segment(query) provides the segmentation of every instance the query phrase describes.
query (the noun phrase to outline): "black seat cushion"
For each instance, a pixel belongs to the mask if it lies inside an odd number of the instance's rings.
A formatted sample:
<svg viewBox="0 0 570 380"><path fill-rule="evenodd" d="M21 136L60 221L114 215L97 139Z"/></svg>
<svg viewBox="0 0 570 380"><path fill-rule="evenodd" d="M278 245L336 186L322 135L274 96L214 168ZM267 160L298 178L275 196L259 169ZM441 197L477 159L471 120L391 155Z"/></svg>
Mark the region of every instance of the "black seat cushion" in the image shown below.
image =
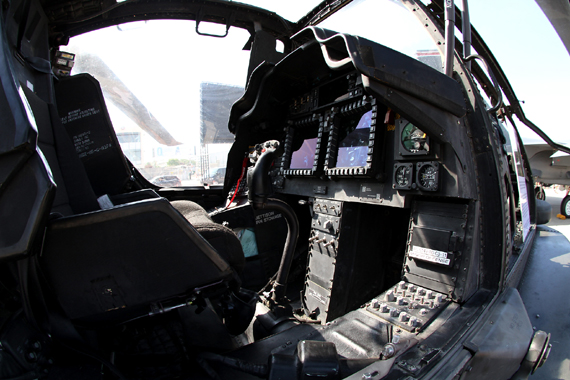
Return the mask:
<svg viewBox="0 0 570 380"><path fill-rule="evenodd" d="M216 250L230 265L240 275L245 265L245 259L242 247L240 241L232 230L220 224L214 222L203 208L192 201L178 200L171 202L172 206L184 216L193 226Z"/></svg>

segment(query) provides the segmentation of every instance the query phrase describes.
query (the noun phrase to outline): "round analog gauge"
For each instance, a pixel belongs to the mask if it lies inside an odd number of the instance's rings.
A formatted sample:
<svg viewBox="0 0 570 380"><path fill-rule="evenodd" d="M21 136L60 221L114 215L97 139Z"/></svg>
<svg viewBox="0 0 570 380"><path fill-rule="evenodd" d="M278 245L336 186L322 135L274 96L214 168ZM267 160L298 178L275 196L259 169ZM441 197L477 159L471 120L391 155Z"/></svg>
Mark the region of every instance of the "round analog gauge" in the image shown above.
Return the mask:
<svg viewBox="0 0 570 380"><path fill-rule="evenodd" d="M410 188L411 186L411 169L410 167L406 165L402 165L402 166L397 167L395 171L395 183L398 189L399 188Z"/></svg>
<svg viewBox="0 0 570 380"><path fill-rule="evenodd" d="M419 187L423 190L430 191L436 191L438 187L438 167L437 163L418 163L417 179L417 183Z"/></svg>
<svg viewBox="0 0 570 380"><path fill-rule="evenodd" d="M404 148L408 151L412 153L425 153L429 152L429 144L427 135L420 129L411 123L407 123L407 125L403 128L401 138L402 144Z"/></svg>

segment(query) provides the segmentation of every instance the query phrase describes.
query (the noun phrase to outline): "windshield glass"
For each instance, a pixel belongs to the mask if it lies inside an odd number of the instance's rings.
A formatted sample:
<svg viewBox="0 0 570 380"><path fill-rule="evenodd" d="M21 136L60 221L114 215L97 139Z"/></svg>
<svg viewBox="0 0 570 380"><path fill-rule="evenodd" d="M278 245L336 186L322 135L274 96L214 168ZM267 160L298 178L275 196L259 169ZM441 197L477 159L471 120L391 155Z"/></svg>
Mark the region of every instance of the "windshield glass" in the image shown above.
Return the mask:
<svg viewBox="0 0 570 380"><path fill-rule="evenodd" d="M355 0L322 22L317 26L339 32L360 36L384 45L418 60L442 72L442 60L440 52L430 35L411 11L398 0Z"/></svg>
<svg viewBox="0 0 570 380"><path fill-rule="evenodd" d="M279 1L257 0L245 0L240 2L269 10L290 21L296 22L303 17L321 3L322 0L297 0Z"/></svg>
<svg viewBox="0 0 570 380"><path fill-rule="evenodd" d="M194 21L172 20L154 20L109 27L72 38L65 50L77 54L73 74L85 72L91 74L100 82L111 119L123 151L128 158L148 180L159 186L190 186L205 183L214 184L223 183L227 157L233 138L227 129L230 106L242 96L247 75L249 51L241 50L251 36L246 30L231 28L226 38L197 36Z"/></svg>

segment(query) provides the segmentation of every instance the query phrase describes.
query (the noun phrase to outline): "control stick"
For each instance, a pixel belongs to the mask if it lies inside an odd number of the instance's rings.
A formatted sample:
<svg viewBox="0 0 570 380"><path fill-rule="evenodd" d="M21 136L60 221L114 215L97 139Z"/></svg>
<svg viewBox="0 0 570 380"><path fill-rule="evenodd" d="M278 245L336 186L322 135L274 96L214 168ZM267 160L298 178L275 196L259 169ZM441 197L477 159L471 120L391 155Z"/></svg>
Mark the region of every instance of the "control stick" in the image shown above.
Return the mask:
<svg viewBox="0 0 570 380"><path fill-rule="evenodd" d="M288 228L286 241L278 272L272 289L270 297L272 301L278 304L282 301L285 295L288 277L293 259L297 241L299 228L298 220L292 208L285 202L277 199L269 198L271 191L271 179L269 173L272 164L275 158L278 145L277 143L265 143L264 146L265 151L259 157L253 170L249 172L247 180L249 191L249 201L254 210L264 209L277 211L281 213L285 219Z"/></svg>

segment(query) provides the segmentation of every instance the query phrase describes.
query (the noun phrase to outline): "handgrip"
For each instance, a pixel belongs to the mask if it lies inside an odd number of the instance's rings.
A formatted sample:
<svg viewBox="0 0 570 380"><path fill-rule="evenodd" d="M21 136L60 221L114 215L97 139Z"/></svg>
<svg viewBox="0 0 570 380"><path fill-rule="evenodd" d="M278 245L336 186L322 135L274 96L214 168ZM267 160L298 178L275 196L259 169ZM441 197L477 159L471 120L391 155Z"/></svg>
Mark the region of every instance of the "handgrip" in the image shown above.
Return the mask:
<svg viewBox="0 0 570 380"><path fill-rule="evenodd" d="M249 190L248 196L250 203L255 210L264 207L271 192L271 182L269 174L269 171L274 160L276 149L272 146L265 147L265 152L261 154L253 170L248 173L247 182Z"/></svg>

